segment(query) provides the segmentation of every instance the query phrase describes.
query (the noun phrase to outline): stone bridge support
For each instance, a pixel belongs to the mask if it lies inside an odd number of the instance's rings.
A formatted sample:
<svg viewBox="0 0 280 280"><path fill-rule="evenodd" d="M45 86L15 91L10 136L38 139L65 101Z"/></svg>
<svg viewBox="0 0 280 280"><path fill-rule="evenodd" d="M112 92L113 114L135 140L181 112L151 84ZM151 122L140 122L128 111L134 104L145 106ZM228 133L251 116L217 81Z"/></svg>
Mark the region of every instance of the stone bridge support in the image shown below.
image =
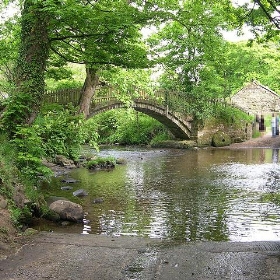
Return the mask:
<svg viewBox="0 0 280 280"><path fill-rule="evenodd" d="M141 112L157 120L167 127L174 136L179 139L186 140L197 140L197 130L196 126L191 117L185 116L176 112L169 111L168 107L153 103L149 100L146 101L141 99L139 100L135 99L131 106L135 111ZM103 104L98 104L93 106L90 113L89 118L95 115L112 109L124 108L127 106L120 101L116 100L102 105Z"/></svg>
<svg viewBox="0 0 280 280"><path fill-rule="evenodd" d="M107 89L101 90L99 94L97 93L91 104L90 112L88 118L100 113L113 109L132 107L137 111L141 112L150 116L165 125L176 138L184 140L197 140L198 134L198 130L194 120L189 116L182 114L178 105L182 108L187 101L179 93L173 92L168 92L159 90L149 94L144 91L138 90L137 97L130 95L130 106L120 100L121 96L118 90L108 87ZM44 97L44 103L56 103L64 105L71 103L75 105L75 106L79 104L81 89L71 89L62 91L48 92ZM177 108L178 112L176 110L170 110L170 107Z"/></svg>

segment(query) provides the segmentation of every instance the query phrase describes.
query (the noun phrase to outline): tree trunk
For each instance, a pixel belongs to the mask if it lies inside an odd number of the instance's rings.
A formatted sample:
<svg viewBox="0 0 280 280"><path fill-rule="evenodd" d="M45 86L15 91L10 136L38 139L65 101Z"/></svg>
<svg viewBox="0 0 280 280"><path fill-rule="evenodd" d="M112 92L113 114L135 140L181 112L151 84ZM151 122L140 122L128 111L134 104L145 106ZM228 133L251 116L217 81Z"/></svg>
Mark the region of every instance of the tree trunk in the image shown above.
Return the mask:
<svg viewBox="0 0 280 280"><path fill-rule="evenodd" d="M16 125L30 125L34 120L40 108L45 88L44 78L46 63L49 53L49 44L48 31L49 17L48 13L43 10L45 2L45 0L35 2L32 0L25 0L22 13L21 28L21 40L19 54L15 70L15 83L16 87L15 92L12 96L11 101L7 107L3 116L7 129L11 132L16 130Z"/></svg>
<svg viewBox="0 0 280 280"><path fill-rule="evenodd" d="M90 68L86 68L86 78L84 83L82 92L79 104L79 112L84 114L85 118L89 117L90 111L90 107L92 98L94 95L97 86L99 82L99 77L97 74L98 69L89 67Z"/></svg>

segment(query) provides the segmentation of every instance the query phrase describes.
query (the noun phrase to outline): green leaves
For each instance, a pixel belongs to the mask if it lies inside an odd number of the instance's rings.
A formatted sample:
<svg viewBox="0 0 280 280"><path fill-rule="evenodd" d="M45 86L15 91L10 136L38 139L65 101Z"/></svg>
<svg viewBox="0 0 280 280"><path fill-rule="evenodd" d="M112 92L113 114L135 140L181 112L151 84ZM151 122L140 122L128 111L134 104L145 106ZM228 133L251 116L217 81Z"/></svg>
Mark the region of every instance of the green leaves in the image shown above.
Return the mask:
<svg viewBox="0 0 280 280"><path fill-rule="evenodd" d="M78 63L84 63L88 65L115 65L129 67L146 67L148 62L145 46L141 43L140 22L144 20L145 13L141 12L126 1L108 1L102 0L97 2L93 1L80 2L68 0L58 8L55 16L58 20L53 28L50 39L52 51L57 55L64 58L67 61Z"/></svg>
<svg viewBox="0 0 280 280"><path fill-rule="evenodd" d="M84 121L81 115L75 115L75 110L70 108L69 109L53 110L46 113L39 116L35 123L37 127L37 131L38 135L42 140L41 145L45 153L47 158L53 158L57 155L63 155L70 159L77 160L80 154L81 150L81 145L85 143L85 140L89 137L85 130L84 125ZM92 130L92 136L94 133Z"/></svg>

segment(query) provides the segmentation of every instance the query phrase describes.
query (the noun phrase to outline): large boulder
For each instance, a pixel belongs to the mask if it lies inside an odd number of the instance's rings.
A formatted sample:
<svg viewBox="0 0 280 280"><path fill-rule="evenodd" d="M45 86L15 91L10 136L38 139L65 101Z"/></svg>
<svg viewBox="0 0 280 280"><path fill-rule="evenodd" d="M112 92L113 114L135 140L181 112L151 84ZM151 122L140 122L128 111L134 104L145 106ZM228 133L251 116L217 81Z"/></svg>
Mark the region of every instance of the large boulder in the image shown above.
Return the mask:
<svg viewBox="0 0 280 280"><path fill-rule="evenodd" d="M70 201L62 200L57 200L50 204L49 209L57 213L60 217L61 220L66 220L76 222L82 222L82 221L84 217L84 212L82 206L78 204L74 203Z"/></svg>
<svg viewBox="0 0 280 280"><path fill-rule="evenodd" d="M74 168L76 167L73 160L69 159L62 155L56 155L54 161L54 163L60 166L70 168Z"/></svg>

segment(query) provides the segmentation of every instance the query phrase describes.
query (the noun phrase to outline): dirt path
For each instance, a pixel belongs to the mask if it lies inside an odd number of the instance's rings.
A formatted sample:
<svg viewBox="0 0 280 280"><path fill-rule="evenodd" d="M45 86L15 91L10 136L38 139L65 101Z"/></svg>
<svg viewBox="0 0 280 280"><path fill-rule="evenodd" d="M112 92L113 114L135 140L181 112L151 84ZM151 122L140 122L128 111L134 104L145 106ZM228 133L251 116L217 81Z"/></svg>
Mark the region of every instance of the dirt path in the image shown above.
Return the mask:
<svg viewBox="0 0 280 280"><path fill-rule="evenodd" d="M240 143L235 143L230 145L229 147L224 147L227 148L270 148L280 148L280 136L272 137L271 134L267 134L265 135L257 138L253 138L247 141Z"/></svg>

